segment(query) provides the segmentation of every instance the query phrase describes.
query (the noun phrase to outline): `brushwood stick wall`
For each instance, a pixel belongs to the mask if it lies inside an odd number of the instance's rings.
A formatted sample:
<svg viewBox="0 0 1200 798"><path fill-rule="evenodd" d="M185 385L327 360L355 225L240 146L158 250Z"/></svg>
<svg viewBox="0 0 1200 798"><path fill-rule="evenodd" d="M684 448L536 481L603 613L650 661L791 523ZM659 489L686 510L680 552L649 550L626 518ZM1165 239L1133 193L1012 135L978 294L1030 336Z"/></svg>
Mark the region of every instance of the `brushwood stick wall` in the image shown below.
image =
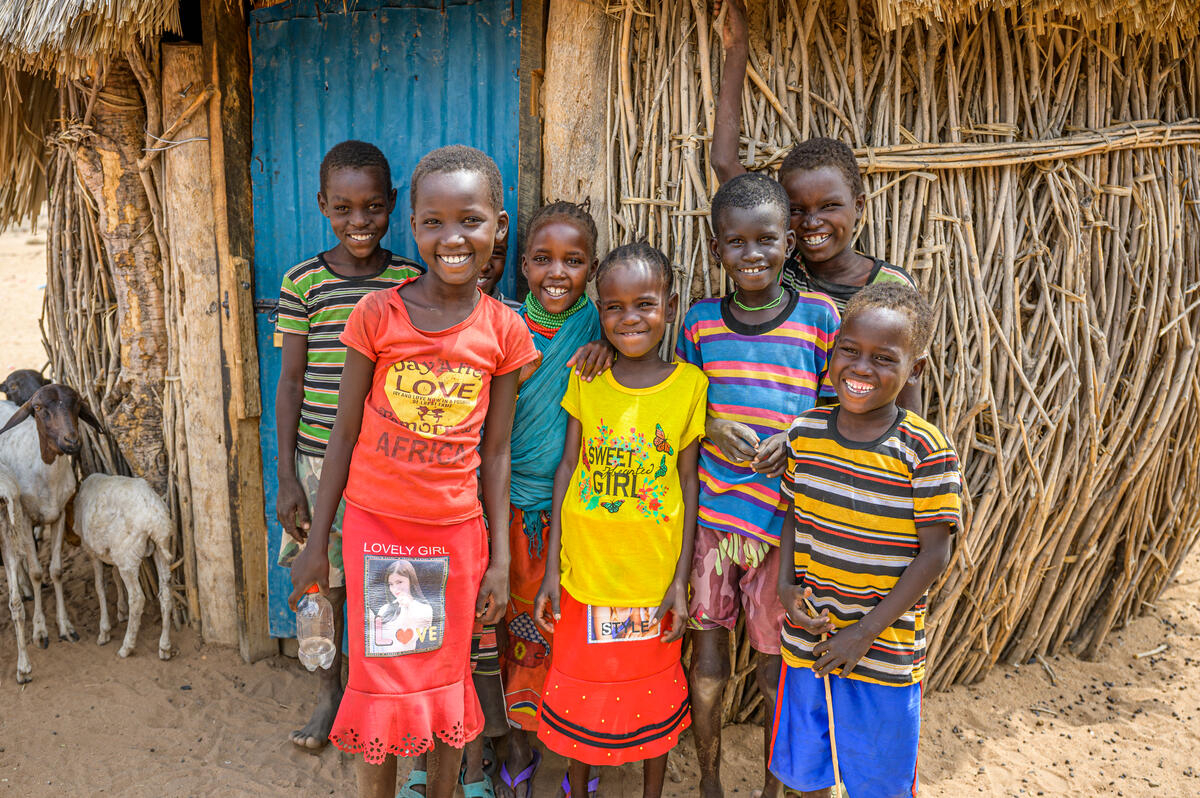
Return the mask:
<svg viewBox="0 0 1200 798"><path fill-rule="evenodd" d="M742 158L750 168L772 170L795 141L815 135L837 136L857 149L870 194L858 248L909 269L937 310L937 332L924 382L929 417L951 436L964 463L968 524L957 536L952 564L934 590L931 686L977 679L999 660L1022 662L1072 643L1084 655L1095 654L1109 632L1152 603L1198 535L1200 411L1196 345L1200 319L1200 59L1179 57L1195 44L1127 34L1116 25L1089 30L1068 18L1023 19L1021 9L982 13L970 24L913 23L880 35L870 3L750 2L751 74L743 93ZM707 205L716 184L707 160L722 47L704 0L613 4L608 129L608 231L613 244L645 237L663 248L682 270L692 298L723 293L724 278L707 253ZM730 700L732 717L753 706L747 669Z"/></svg>

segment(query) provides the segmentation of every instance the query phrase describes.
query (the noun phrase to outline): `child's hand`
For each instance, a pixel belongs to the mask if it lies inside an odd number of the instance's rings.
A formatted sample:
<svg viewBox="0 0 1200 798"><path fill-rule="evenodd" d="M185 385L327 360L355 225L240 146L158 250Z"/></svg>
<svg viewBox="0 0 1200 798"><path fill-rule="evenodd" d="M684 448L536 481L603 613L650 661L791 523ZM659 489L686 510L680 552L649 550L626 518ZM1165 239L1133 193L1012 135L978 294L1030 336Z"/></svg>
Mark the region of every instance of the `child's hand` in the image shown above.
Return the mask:
<svg viewBox="0 0 1200 798"><path fill-rule="evenodd" d="M553 634L557 620L561 620L560 603L560 582L558 576L547 573L535 598L534 611L534 619L537 626L545 632Z"/></svg>
<svg viewBox="0 0 1200 798"><path fill-rule="evenodd" d="M745 46L747 41L746 10L743 0L715 0L713 10L715 20L719 20L723 13L725 16L721 31L723 48L727 49L738 44Z"/></svg>
<svg viewBox="0 0 1200 798"><path fill-rule="evenodd" d="M832 632L835 627L830 619L828 610L823 610L821 614L814 616L809 614L807 603L812 594L812 588L796 585L781 588L779 596L788 618L791 623L814 635L823 635Z"/></svg>
<svg viewBox="0 0 1200 798"><path fill-rule="evenodd" d="M814 646L813 653L816 660L812 666L818 677L823 677L840 668L842 677L848 676L853 669L870 648L876 638L864 629L863 624L855 623L842 629L823 641Z"/></svg>
<svg viewBox="0 0 1200 798"><path fill-rule="evenodd" d="M787 466L787 459L788 437L787 432L780 432L765 439L759 444L756 455L751 462L751 466L755 472L774 478L781 476Z"/></svg>
<svg viewBox="0 0 1200 798"><path fill-rule="evenodd" d="M705 435L714 442L724 456L732 462L748 462L757 455L759 440L757 433L747 425L724 419L710 418L706 421Z"/></svg>
<svg viewBox="0 0 1200 798"><path fill-rule="evenodd" d="M502 568L492 566L486 570L480 585L475 608L477 618L481 619L483 624L493 624L497 622L504 612L508 602L509 594L509 578L507 566Z"/></svg>
<svg viewBox="0 0 1200 798"><path fill-rule="evenodd" d="M310 521L307 501L302 487L297 478L293 477L289 479L283 479L279 481L276 507L277 519L284 531L297 542L303 543L307 537Z"/></svg>
<svg viewBox="0 0 1200 798"><path fill-rule="evenodd" d="M679 639L683 636L687 619L689 614L686 582L673 581L653 615L652 620L661 621L666 617L667 613L671 613L671 628L661 638L662 643L669 643Z"/></svg>
<svg viewBox="0 0 1200 798"><path fill-rule="evenodd" d="M315 546L308 546L296 557L291 566L290 573L293 589L288 601L289 606L294 612L300 598L315 583L323 594L329 592L329 565L327 551Z"/></svg>
<svg viewBox="0 0 1200 798"><path fill-rule="evenodd" d="M601 338L583 345L575 353L567 363L567 366L574 366L581 380L587 382L612 367L615 357L615 350L606 339Z"/></svg>

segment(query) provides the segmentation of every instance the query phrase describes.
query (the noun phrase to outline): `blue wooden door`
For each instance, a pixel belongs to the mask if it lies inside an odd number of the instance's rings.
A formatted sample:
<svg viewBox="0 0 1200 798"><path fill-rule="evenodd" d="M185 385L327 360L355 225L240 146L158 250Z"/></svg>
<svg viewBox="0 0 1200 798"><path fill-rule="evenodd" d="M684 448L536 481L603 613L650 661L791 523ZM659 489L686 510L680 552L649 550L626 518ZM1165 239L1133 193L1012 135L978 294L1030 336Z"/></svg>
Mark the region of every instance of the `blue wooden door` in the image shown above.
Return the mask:
<svg viewBox="0 0 1200 798"><path fill-rule="evenodd" d="M252 11L250 27L254 108L252 169L254 198L256 317L263 413L260 425L270 557L269 589L271 634L279 638L294 635L294 619L285 602L290 590L288 571L273 564L281 531L275 519L277 445L273 399L280 370L280 350L274 345L272 308L285 270L298 262L337 243L317 208L318 168L324 154L333 144L352 138L374 142L388 157L399 196L385 248L417 259L409 231L408 177L421 156L437 146L459 142L481 148L495 159L505 180L505 209L516 220L518 129L519 0L348 0L294 0L285 4ZM511 252L502 290L512 296L515 257Z"/></svg>

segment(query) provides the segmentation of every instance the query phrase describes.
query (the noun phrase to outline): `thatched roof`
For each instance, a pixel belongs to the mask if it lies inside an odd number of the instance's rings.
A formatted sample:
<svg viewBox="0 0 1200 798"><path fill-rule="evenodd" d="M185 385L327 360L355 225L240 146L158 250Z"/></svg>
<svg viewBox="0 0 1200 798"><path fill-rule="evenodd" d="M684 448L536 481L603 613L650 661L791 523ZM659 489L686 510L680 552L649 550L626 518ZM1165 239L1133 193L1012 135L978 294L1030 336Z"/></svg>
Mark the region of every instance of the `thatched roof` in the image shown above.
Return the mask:
<svg viewBox="0 0 1200 798"><path fill-rule="evenodd" d="M121 52L134 43L167 30L178 31L180 26L178 0L6 0L0 7L0 65L30 72L40 71L76 77L86 73L111 53Z"/></svg>
<svg viewBox="0 0 1200 798"><path fill-rule="evenodd" d="M55 80L76 78L93 71L111 54L123 52L131 46L169 30L180 30L178 0L3 0L0 4L0 228L35 215L45 195L44 167L46 122L56 113Z"/></svg>
<svg viewBox="0 0 1200 798"><path fill-rule="evenodd" d="M1121 23L1134 33L1145 33L1160 39L1190 40L1200 33L1200 0L876 0L880 24L886 31L919 20L954 21L971 17L990 8L1021 8L1035 19L1056 12L1079 19L1089 30L1111 23Z"/></svg>

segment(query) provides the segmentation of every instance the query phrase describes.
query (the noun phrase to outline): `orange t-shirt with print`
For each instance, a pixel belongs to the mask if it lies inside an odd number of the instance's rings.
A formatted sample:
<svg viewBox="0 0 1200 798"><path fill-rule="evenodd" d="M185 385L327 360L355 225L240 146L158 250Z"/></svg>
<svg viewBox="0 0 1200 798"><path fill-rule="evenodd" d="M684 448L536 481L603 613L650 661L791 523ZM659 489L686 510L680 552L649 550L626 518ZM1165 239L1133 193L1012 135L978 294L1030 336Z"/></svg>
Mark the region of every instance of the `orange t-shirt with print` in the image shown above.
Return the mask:
<svg viewBox="0 0 1200 798"><path fill-rule="evenodd" d="M365 403L361 430L353 453L345 493L346 500L368 511L409 521L434 524L454 524L478 516L482 511L477 492L478 444L488 408L491 377L509 373L536 359L537 353L528 329L515 312L483 293L467 319L443 331L431 332L414 327L398 290L405 284L366 295L353 309L341 337L343 343L376 363L371 387Z"/></svg>

